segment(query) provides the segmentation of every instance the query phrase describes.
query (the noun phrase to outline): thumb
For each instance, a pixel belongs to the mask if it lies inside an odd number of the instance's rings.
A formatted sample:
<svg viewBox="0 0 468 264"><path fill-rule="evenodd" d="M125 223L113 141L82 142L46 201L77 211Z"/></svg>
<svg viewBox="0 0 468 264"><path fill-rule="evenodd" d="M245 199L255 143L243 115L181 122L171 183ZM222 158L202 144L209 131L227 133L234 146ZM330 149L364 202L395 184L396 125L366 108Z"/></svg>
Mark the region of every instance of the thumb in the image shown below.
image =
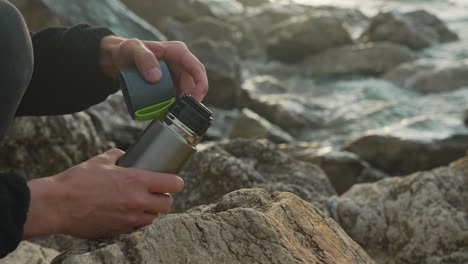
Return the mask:
<svg viewBox="0 0 468 264"><path fill-rule="evenodd" d="M101 156L103 157L106 163L113 165L115 165L120 158L125 154L125 152L121 150L116 148L113 148L100 155Z"/></svg>

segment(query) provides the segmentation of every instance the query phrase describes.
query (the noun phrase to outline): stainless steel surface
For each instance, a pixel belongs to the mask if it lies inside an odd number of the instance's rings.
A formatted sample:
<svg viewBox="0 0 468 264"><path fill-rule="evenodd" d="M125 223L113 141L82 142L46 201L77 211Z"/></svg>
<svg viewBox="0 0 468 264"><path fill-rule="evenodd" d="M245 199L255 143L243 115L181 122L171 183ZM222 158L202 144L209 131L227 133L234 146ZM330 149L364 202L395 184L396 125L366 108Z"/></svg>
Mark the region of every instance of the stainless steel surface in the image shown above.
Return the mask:
<svg viewBox="0 0 468 264"><path fill-rule="evenodd" d="M175 133L181 137L182 137L184 141L188 142L190 145L195 146L198 144L201 139L201 137L199 136L177 119L172 113L168 112L162 121L165 125Z"/></svg>
<svg viewBox="0 0 468 264"><path fill-rule="evenodd" d="M118 163L119 166L137 168L157 172L161 172L177 174L186 162L196 151L195 146L190 144L186 138L190 139L189 135L190 131L180 132L184 130L175 123L164 123L159 120L153 120L140 137L130 148Z"/></svg>

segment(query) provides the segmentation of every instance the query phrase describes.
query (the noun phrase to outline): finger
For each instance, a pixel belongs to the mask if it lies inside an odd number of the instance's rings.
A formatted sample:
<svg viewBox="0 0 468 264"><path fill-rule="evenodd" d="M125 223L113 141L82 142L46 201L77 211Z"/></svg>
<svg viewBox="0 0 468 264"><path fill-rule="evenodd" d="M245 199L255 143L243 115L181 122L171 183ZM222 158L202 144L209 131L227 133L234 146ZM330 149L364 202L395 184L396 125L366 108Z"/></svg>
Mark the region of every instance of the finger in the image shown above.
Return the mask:
<svg viewBox="0 0 468 264"><path fill-rule="evenodd" d="M171 209L173 200L172 201L172 197L169 194L155 193L154 194L148 193L147 203L148 203L146 208L145 206L145 212L151 214L155 214L168 212Z"/></svg>
<svg viewBox="0 0 468 264"><path fill-rule="evenodd" d="M194 58L191 60L184 60L183 65L186 71L193 79L194 85L195 83L195 88L191 91L186 91L191 93L196 100L200 101L204 98L207 93L209 88L208 79L205 68L195 57L193 54L189 54ZM184 90L183 86L181 90Z"/></svg>
<svg viewBox="0 0 468 264"><path fill-rule="evenodd" d="M139 224L136 226L135 227L136 230L142 228L151 224L153 224L151 223L161 215L159 213L155 214L146 213L142 213L140 217L139 215Z"/></svg>
<svg viewBox="0 0 468 264"><path fill-rule="evenodd" d="M185 93L187 93L193 95L195 90L195 84L192 77L186 73L184 72L183 72L180 74L178 86L176 90L178 95L181 96Z"/></svg>
<svg viewBox="0 0 468 264"><path fill-rule="evenodd" d="M173 174L154 172L133 168L122 168L125 170L124 173L130 176L129 180L135 182L133 183L144 187L148 193L175 193L180 192L183 188L184 184L183 180L179 177Z"/></svg>

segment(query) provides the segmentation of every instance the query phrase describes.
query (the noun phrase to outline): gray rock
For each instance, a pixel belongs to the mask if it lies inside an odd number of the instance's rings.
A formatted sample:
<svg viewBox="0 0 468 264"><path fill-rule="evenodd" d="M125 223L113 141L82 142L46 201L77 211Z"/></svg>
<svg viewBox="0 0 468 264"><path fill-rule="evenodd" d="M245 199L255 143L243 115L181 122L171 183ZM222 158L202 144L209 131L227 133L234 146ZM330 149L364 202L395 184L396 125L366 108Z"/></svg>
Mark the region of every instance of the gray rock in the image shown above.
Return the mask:
<svg viewBox="0 0 468 264"><path fill-rule="evenodd" d="M214 114L214 118L212 123L204 137L205 140L214 140L212 141L227 139L231 133L235 122L239 118L240 112L238 109L234 109L228 110L215 107L210 107Z"/></svg>
<svg viewBox="0 0 468 264"><path fill-rule="evenodd" d="M410 138L410 134L405 134L405 131L412 126L424 127L426 125L430 128L431 119L421 119L416 121L397 125L392 127L390 126L380 130L371 131L362 137L345 145L342 149L354 153L377 168L392 175L404 175L415 172L432 169L437 167L444 166L457 159L464 156L468 146L468 134L458 134L454 133L446 135L426 136L421 132L420 139L417 134Z"/></svg>
<svg viewBox="0 0 468 264"><path fill-rule="evenodd" d="M209 92L203 102L206 104L226 109L230 109L239 105L239 98L241 94L240 71L240 59L236 48L230 44L226 43L217 43L208 39L200 39L189 45L190 49L204 65L207 72L210 88Z"/></svg>
<svg viewBox="0 0 468 264"><path fill-rule="evenodd" d="M410 264L429 263L467 263L468 259L468 159L465 158L446 167L439 168L429 171L416 173L410 176L389 178L375 183L355 185L338 199L338 207L339 221L341 225L353 239L361 245L377 263L388 264L406 263Z"/></svg>
<svg viewBox="0 0 468 264"><path fill-rule="evenodd" d="M344 46L336 48L332 48L313 56L306 58L303 64L312 76L325 77L329 77L345 75L379 75L392 69L402 63L414 60L416 57L411 50L404 46L394 44L387 42L369 43Z"/></svg>
<svg viewBox="0 0 468 264"><path fill-rule="evenodd" d="M466 127L468 127L468 110L465 110L464 116L463 120Z"/></svg>
<svg viewBox="0 0 468 264"><path fill-rule="evenodd" d="M48 248L40 246L30 242L24 241L18 247L15 251L11 253L6 257L0 260L0 264L49 264L59 253L58 251Z"/></svg>
<svg viewBox="0 0 468 264"><path fill-rule="evenodd" d="M229 138L236 138L259 139L268 139L275 143L285 143L294 141L294 139L291 135L275 125L271 123L256 113L252 111L247 108L243 108L241 112L239 119L235 123L232 131Z"/></svg>
<svg viewBox="0 0 468 264"><path fill-rule="evenodd" d="M36 117L26 117L16 118L13 125L5 139L0 145L0 172L7 172L16 173L28 179L53 175L103 152L115 146L112 142L108 140L104 134L97 130L90 116L83 112L77 114L58 116Z"/></svg>
<svg viewBox="0 0 468 264"><path fill-rule="evenodd" d="M86 112L92 119L94 125L99 132L104 134L104 136L115 143L118 148L125 150L129 148L137 139L150 122L151 121L144 121L146 122L132 120L125 104L122 94L119 91L119 93L109 96L105 101L86 110Z"/></svg>
<svg viewBox="0 0 468 264"><path fill-rule="evenodd" d="M315 143L299 142L297 143L282 144L278 145L278 149L300 160L312 163L320 167L326 174L338 194L342 194L355 184L361 183L374 182L389 176L384 173L374 168L369 164L361 159L355 154L350 152L334 150L326 147L321 147Z"/></svg>
<svg viewBox="0 0 468 264"><path fill-rule="evenodd" d="M300 134L305 128L319 126L324 122L322 114L324 107L320 104L314 102L306 98L297 95L285 94L275 94L271 95L264 95L246 99L247 103L247 107L251 109L274 124L277 125L294 136Z"/></svg>
<svg viewBox="0 0 468 264"><path fill-rule="evenodd" d="M234 264L247 263L271 264L288 263L294 264L305 263L320 263L355 264L374 263L362 249L346 235L344 231L331 219L324 216L320 210L290 193L269 193L260 189L244 189L227 194L215 204L205 206L184 214L170 214L157 219L153 224L135 233L104 241L90 241L75 249L62 254L54 260L52 264L110 263L115 264L132 263L136 264L145 263L191 263L195 264L216 263Z"/></svg>
<svg viewBox="0 0 468 264"><path fill-rule="evenodd" d="M270 3L272 1L268 0L239 0L237 1L244 5L244 7L258 6Z"/></svg>
<svg viewBox="0 0 468 264"><path fill-rule="evenodd" d="M271 29L268 34L267 47L267 51L269 58L287 62L296 62L303 59L307 56L323 51L326 49L352 43L351 37L342 24L340 20L334 17L322 16L317 17L311 16L303 16L298 18L294 18L279 24Z"/></svg>
<svg viewBox="0 0 468 264"><path fill-rule="evenodd" d="M170 0L172 1L158 0L151 1L143 0L123 0L122 2L135 12L153 25L158 25L160 17L165 17L169 16L174 17L182 21L189 21L199 17L207 16L219 18L225 18L231 16L242 14L244 12L244 8L241 3L240 3L235 0Z"/></svg>
<svg viewBox="0 0 468 264"><path fill-rule="evenodd" d="M366 30L361 37L364 41L388 41L407 46L413 49L419 49L427 47L433 44L453 41L458 40L458 36L448 28L440 19L424 10L419 10L402 14L397 12L383 12L374 17Z"/></svg>
<svg viewBox="0 0 468 264"><path fill-rule="evenodd" d="M39 245L43 247L53 249L59 252L63 252L69 249L78 245L84 241L84 239L77 238L69 235L55 234L57 235L53 235L47 236L34 238L29 240L29 242ZM47 262L48 263L51 261Z"/></svg>
<svg viewBox="0 0 468 264"><path fill-rule="evenodd" d="M118 0L105 0L101 1L83 0L72 0L68 1L52 0L11 0L19 6L20 11L24 11L25 20L30 28L36 30L46 26L57 25L55 24L71 25L79 23L88 23L93 25L104 26L109 28L119 35L130 38L139 38L149 40L166 40L165 36L144 20L131 11Z"/></svg>
<svg viewBox="0 0 468 264"><path fill-rule="evenodd" d="M286 93L288 89L285 84L278 79L272 76L268 75L258 75L244 81L242 85L242 89L246 92L248 97L251 98L258 97L263 95L276 94L281 94Z"/></svg>
<svg viewBox="0 0 468 264"><path fill-rule="evenodd" d="M392 82L401 87L418 91L423 93L444 92L454 90L463 87L468 87L468 60L459 60L455 61L447 60L425 59L421 59L416 61L405 63L386 73L383 78Z"/></svg>
<svg viewBox="0 0 468 264"><path fill-rule="evenodd" d="M327 197L336 193L323 171L315 165L300 161L276 150L274 145L265 142L241 139L217 143L197 153L180 174L186 183L183 191L174 197L174 210L178 212L183 211L198 205L211 203L225 194L238 189L257 187L264 188L270 191L290 191L307 201L312 202L324 209L327 209L321 202Z"/></svg>

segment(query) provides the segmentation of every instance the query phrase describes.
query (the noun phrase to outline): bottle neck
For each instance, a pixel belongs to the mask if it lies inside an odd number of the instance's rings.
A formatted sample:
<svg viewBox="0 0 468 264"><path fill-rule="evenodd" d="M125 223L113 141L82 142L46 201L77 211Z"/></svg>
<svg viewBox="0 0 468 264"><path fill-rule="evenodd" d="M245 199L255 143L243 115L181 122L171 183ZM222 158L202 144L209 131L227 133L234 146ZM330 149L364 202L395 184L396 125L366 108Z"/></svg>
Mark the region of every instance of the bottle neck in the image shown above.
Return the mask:
<svg viewBox="0 0 468 264"><path fill-rule="evenodd" d="M164 125L178 136L184 141L188 144L194 147L201 141L201 137L198 135L185 125L175 116L171 113L169 111L161 121Z"/></svg>

